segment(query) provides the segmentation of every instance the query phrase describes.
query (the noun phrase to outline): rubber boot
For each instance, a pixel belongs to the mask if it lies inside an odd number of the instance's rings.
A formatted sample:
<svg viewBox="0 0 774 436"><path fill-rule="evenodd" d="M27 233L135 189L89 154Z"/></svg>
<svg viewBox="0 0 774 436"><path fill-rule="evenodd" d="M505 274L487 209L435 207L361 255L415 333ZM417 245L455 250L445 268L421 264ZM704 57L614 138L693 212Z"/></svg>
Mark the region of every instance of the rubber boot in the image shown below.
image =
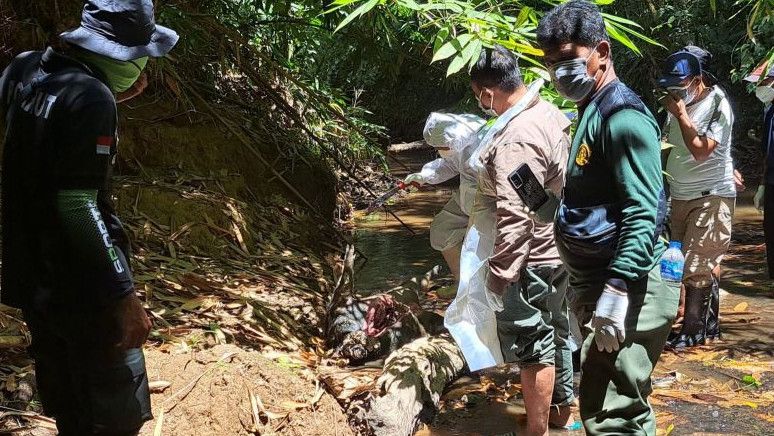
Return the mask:
<svg viewBox="0 0 774 436"><path fill-rule="evenodd" d="M686 285L685 314L682 327L679 333L669 338L667 342L667 347L675 349L703 345L705 341L707 314L711 292L711 288L696 288Z"/></svg>
<svg viewBox="0 0 774 436"><path fill-rule="evenodd" d="M722 338L721 337L719 315L719 279L713 275L709 305L707 314L706 335L706 339L710 341Z"/></svg>

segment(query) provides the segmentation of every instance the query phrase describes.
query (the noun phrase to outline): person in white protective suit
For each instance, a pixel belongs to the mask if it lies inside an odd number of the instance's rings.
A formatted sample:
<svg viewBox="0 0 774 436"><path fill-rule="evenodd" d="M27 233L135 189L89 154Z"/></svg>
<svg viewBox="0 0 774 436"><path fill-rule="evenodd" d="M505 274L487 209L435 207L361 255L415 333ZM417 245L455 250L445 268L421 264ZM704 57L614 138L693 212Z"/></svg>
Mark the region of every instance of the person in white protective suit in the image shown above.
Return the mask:
<svg viewBox="0 0 774 436"><path fill-rule="evenodd" d="M407 176L404 182L408 184L439 184L460 175L460 189L455 189L451 198L442 210L435 217L430 228L430 240L432 248L441 252L456 280L459 281L460 252L467 229L469 219L476 193L477 172L469 167L467 162L480 140L479 133L485 124L485 120L473 114L455 114L432 112L426 122L423 134L426 142L437 150L440 157L424 165L421 171Z"/></svg>

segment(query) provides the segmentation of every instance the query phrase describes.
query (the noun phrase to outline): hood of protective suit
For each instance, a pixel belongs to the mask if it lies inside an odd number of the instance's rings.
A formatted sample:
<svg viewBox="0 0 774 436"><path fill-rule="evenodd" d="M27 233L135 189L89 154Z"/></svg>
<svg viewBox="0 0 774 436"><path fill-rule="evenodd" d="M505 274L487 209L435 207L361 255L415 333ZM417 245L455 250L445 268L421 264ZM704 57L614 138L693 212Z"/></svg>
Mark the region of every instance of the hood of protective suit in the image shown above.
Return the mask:
<svg viewBox="0 0 774 436"><path fill-rule="evenodd" d="M465 147L469 146L475 139L475 135L481 128L485 124L485 120L473 114L454 114L433 112L429 116L425 125L423 133L425 141L430 145L434 147L449 147L451 152L455 154L461 154Z"/></svg>
<svg viewBox="0 0 774 436"><path fill-rule="evenodd" d="M420 173L429 183L434 184L450 179L458 174L460 175L460 206L467 215L471 209L475 195L477 177L477 173L466 165L471 155L477 147L481 138L481 131L486 122L483 118L470 114L460 114L438 113L433 112L429 117L424 128L424 137L427 143L434 147L449 147L449 151L439 152L441 157L425 165Z"/></svg>

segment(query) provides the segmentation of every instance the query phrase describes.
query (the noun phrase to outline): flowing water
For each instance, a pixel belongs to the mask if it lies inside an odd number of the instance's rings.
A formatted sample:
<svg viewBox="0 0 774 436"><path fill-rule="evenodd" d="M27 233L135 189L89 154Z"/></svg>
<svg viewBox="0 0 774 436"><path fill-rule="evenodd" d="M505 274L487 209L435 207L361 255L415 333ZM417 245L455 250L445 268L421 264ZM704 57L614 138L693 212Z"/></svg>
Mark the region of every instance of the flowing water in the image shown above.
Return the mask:
<svg viewBox="0 0 774 436"><path fill-rule="evenodd" d="M386 206L398 216L405 226L382 208L369 215L360 214L356 218L355 244L367 258L364 263L359 264L355 279L356 287L360 292L371 292L390 289L415 277L422 276L437 265L445 265L441 254L430 247L429 228L434 215L443 207L450 197L452 187L446 185L438 187L428 185L418 189L412 188L411 192L397 195ZM409 168L404 168L393 161L391 170L393 175L402 178L412 172L419 171L424 163L434 158L434 151L425 149L421 149L402 154L398 159Z"/></svg>

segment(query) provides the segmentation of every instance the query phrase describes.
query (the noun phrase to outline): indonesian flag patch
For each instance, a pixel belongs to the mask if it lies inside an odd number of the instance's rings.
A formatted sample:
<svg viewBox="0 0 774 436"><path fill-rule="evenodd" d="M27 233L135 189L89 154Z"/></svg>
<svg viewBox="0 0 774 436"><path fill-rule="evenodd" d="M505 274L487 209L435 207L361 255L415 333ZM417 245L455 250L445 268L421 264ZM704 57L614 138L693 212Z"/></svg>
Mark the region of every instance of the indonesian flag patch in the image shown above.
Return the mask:
<svg viewBox="0 0 774 436"><path fill-rule="evenodd" d="M111 147L115 138L111 136L97 136L96 153L99 155L110 155L111 151Z"/></svg>

